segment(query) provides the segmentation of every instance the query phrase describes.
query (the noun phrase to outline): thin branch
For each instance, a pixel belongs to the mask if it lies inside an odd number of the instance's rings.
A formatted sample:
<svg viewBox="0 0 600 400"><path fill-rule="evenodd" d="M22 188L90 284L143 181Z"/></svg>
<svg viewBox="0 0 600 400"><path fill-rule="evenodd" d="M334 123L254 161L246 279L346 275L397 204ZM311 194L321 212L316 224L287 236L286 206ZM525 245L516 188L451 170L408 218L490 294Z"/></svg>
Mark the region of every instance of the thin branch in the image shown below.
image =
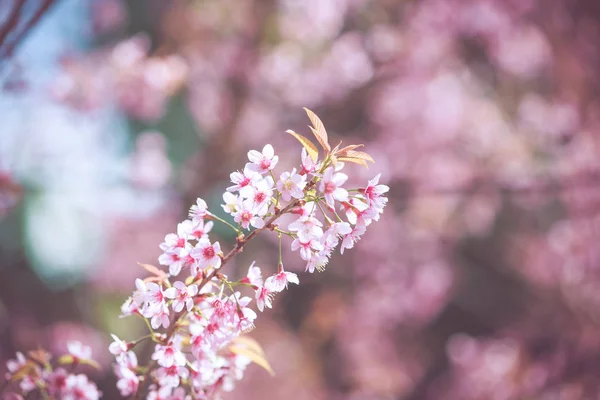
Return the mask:
<svg viewBox="0 0 600 400"><path fill-rule="evenodd" d="M44 0L41 6L36 11L30 19L25 23L21 29L17 28L18 32L14 38L4 46L5 43L3 42L11 31L14 30L18 21L18 15L12 20L9 19L9 26L6 27L6 32L3 32L4 37L0 37L0 49L0 63L4 59L10 58L13 55L16 48L32 30L42 17L57 0ZM24 2L23 0L18 0L20 1L18 9L20 11Z"/></svg>
<svg viewBox="0 0 600 400"><path fill-rule="evenodd" d="M17 27L22 9L25 3L25 0L17 0L14 5L12 9L10 14L6 20L6 23L0 27L0 49L4 45L7 35Z"/></svg>

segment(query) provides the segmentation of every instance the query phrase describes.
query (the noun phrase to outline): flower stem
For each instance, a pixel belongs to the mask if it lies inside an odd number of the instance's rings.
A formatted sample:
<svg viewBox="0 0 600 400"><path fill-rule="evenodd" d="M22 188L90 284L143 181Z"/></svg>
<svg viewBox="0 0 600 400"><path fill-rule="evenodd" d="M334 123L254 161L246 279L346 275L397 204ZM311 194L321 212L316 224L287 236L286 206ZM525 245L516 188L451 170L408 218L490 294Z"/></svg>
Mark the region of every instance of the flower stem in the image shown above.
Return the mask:
<svg viewBox="0 0 600 400"><path fill-rule="evenodd" d="M211 218L212 218L225 224L234 230L238 235L240 234L240 230L234 226L230 223L223 219L212 213L210 213Z"/></svg>

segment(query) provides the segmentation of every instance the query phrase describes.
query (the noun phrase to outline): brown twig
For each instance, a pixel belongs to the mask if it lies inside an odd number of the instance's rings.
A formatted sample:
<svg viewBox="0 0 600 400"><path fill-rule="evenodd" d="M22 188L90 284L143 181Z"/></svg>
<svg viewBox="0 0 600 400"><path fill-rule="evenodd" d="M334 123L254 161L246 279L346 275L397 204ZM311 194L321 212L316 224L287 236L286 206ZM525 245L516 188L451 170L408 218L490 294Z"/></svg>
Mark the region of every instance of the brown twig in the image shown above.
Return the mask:
<svg viewBox="0 0 600 400"><path fill-rule="evenodd" d="M15 49L31 31L34 26L38 23L41 18L57 0L44 0L42 4L35 12L31 18L19 28L18 23L22 8L24 4L24 0L19 0L15 8L9 18L7 23L0 33L0 63L3 59L11 57ZM17 31L13 39L9 42L5 41L10 33Z"/></svg>

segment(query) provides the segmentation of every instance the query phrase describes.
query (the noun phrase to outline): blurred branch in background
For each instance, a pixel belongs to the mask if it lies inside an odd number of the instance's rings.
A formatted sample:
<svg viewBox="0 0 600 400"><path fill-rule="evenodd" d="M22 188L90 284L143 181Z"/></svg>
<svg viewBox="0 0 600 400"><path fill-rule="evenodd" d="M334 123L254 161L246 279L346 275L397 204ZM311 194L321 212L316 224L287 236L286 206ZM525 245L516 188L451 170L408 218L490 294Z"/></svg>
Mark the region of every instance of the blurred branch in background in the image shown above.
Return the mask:
<svg viewBox="0 0 600 400"><path fill-rule="evenodd" d="M4 62L14 54L15 50L40 20L50 9L57 0L3 0L0 6L4 15L4 19L0 19L0 63Z"/></svg>

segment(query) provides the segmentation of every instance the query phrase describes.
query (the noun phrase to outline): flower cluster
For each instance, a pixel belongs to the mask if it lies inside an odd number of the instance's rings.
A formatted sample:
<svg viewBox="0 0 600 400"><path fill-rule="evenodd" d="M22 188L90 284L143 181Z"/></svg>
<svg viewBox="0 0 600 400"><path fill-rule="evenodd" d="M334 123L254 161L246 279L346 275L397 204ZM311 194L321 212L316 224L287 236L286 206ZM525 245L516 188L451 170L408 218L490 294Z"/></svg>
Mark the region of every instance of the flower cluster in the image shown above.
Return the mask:
<svg viewBox="0 0 600 400"><path fill-rule="evenodd" d="M330 147L324 126L315 114L306 110L313 125L311 129L325 153L320 161L317 146L303 136L288 130L303 146L299 168L275 174L279 159L271 145L267 144L261 151L253 150L248 153L248 161L243 170L231 173L231 185L223 195L222 209L230 216L228 221L209 211L207 203L200 197L190 209L189 218L178 224L176 233L169 233L160 245L162 252L158 261L165 269L149 265L142 265L153 276L135 280L135 290L122 306L122 316L137 315L147 323L149 334L134 341L125 341L114 335L108 351L115 356L114 372L118 379L117 387L121 395L157 399L218 399L223 391L231 391L251 361L272 372L259 344L243 334L253 329L258 313L251 307L252 301L260 312L272 307L275 295L288 287L289 283L299 284L298 275L284 270L282 256L282 237L289 236L291 249L299 252L309 272L323 269L335 248L340 244L340 252L353 247L370 223L378 219L386 203L387 186L378 184L379 174L363 188L347 189L343 187L349 177L342 172L345 161L364 165L373 159L367 154L356 150L360 145ZM249 241L262 231L277 235L279 244L279 261L277 271L263 279L263 271L253 261L245 277L234 281L221 272L225 264L240 252ZM51 395L57 394L61 398L70 398L69 390L78 390L86 394L82 398L96 398L100 395L83 374L70 377L61 368L46 377L39 367L32 366L20 379L22 392L42 387ZM237 233L236 245L225 255L219 242L209 236L215 222L223 223ZM147 340L153 341L153 352L147 365L141 365L133 349L137 344ZM75 363L89 359L90 355L87 349L74 346L69 361ZM279 225L277 220L286 213L292 217L287 226ZM23 361L19 359L8 368L16 372ZM48 384L36 380L48 380Z"/></svg>
<svg viewBox="0 0 600 400"><path fill-rule="evenodd" d="M50 355L42 350L30 351L27 356L20 352L16 352L16 358L7 362L8 372L5 377L11 385L3 398L17 399L32 398L40 398L94 400L100 399L101 393L94 382L90 381L84 373L74 374L75 368L80 364L98 367L97 363L91 358L91 348L83 345L79 342L67 342L68 353L58 359L59 367L52 367Z"/></svg>
<svg viewBox="0 0 600 400"><path fill-rule="evenodd" d="M284 269L281 257L282 235L291 237L291 250L299 250L301 258L307 262L306 271L322 270L334 250L341 241L340 251L351 248L371 222L378 219L387 201L388 186L378 184L379 174L363 188L347 189L343 187L349 177L342 172L345 161L364 165L373 159L367 154L356 150L358 145L331 148L323 124L313 112L306 110L313 124L312 130L325 152L325 158L319 160L317 147L306 138L292 131L287 131L303 144L300 168L282 172L277 176L274 170L280 160L269 143L261 151L253 150L248 153L248 161L243 170L231 173L231 185L223 195L222 209L232 218L227 221L210 212L206 202L199 198L189 211L189 218L178 224L176 233L169 233L160 247L163 252L158 261L169 273L151 265L143 265L153 276L135 281L136 289L122 307L123 316L138 315L145 319L150 330L149 335L135 342L126 342L115 336L109 350L116 358L114 369L118 379L117 386L123 396L138 395L145 390L150 399L219 398L221 392L231 390L251 360L270 370L259 345L241 334L253 329L257 314L250 306L253 299L239 291L245 287L253 291L256 307L260 311L272 307L273 297L292 283L299 284L298 276ZM243 249L244 245L261 231L271 231L279 237L280 257L277 272L264 278L260 267L252 262L246 276L236 281L221 272L223 266ZM237 234L237 244L225 255L220 244L209 236L215 220L228 226ZM143 339L152 339L155 345L148 367L140 367L133 347ZM275 222L285 213L295 217L284 230Z"/></svg>

